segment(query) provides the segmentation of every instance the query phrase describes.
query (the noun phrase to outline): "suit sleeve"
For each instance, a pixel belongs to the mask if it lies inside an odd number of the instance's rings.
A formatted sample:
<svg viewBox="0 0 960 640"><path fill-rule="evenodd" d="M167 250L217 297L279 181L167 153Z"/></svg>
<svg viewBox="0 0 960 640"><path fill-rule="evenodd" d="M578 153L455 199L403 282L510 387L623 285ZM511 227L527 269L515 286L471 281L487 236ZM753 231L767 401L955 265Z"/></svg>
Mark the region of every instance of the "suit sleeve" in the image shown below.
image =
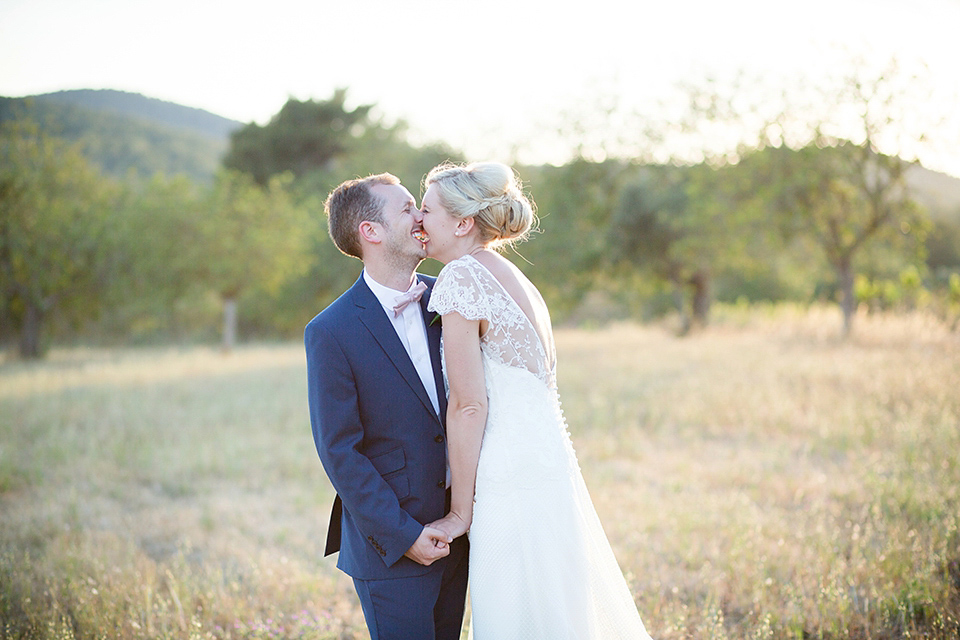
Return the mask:
<svg viewBox="0 0 960 640"><path fill-rule="evenodd" d="M360 418L356 382L348 360L336 338L324 327L311 323L305 330L309 407L314 440L323 466L335 489L363 535L375 546L386 565L391 566L398 561L417 539L424 527L403 510L394 492L362 452L363 428Z"/></svg>

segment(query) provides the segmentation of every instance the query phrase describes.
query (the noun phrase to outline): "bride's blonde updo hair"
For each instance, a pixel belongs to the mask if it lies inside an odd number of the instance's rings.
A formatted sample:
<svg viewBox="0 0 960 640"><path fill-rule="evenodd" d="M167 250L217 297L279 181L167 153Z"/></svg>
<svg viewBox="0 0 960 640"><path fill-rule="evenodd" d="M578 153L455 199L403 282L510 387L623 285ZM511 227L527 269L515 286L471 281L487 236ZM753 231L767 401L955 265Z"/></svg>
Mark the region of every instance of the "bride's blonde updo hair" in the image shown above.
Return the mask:
<svg viewBox="0 0 960 640"><path fill-rule="evenodd" d="M513 170L504 164L493 162L478 162L466 165L442 164L431 170L425 178L424 189L435 186L441 205L452 215L457 218L473 217L482 243L496 248L525 240L537 223L534 203L522 193L520 180Z"/></svg>

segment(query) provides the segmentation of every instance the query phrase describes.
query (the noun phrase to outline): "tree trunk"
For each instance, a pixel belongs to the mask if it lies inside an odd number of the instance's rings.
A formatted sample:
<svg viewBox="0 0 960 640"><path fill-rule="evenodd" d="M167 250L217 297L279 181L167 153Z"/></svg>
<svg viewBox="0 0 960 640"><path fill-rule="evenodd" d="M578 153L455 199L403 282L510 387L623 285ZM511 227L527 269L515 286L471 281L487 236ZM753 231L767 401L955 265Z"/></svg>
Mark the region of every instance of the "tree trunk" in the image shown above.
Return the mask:
<svg viewBox="0 0 960 640"><path fill-rule="evenodd" d="M690 284L693 290L692 303L692 317L694 325L700 327L704 327L708 324L710 305L711 304L709 283L710 284L709 276L703 272L697 272L690 278Z"/></svg>
<svg viewBox="0 0 960 640"><path fill-rule="evenodd" d="M28 300L25 300L25 309L20 330L19 351L20 357L24 359L37 359L41 357L41 349L40 340L42 323L44 314L40 307Z"/></svg>
<svg viewBox="0 0 960 640"><path fill-rule="evenodd" d="M670 278L673 285L673 297L674 303L680 318L681 325L678 332L681 336L689 334L691 326L690 318L686 312L684 289L680 278Z"/></svg>
<svg viewBox="0 0 960 640"><path fill-rule="evenodd" d="M852 330L853 319L856 307L856 301L854 295L854 275L852 265L849 258L843 258L835 266L837 274L841 297L840 303L843 315L843 322L842 337L847 338L850 334Z"/></svg>
<svg viewBox="0 0 960 640"><path fill-rule="evenodd" d="M237 328L237 302L235 297L224 298L224 317L223 340L222 346L224 351L232 351L236 344Z"/></svg>

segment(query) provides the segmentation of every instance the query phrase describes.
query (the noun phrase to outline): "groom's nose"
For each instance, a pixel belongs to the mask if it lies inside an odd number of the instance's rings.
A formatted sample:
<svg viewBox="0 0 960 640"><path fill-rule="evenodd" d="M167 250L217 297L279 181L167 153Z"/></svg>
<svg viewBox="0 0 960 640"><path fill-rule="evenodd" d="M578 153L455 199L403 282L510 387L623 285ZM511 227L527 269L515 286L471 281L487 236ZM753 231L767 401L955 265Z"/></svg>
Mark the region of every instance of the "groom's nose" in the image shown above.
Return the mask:
<svg viewBox="0 0 960 640"><path fill-rule="evenodd" d="M413 217L416 223L422 223L423 218L423 214L421 210L415 208L413 212Z"/></svg>

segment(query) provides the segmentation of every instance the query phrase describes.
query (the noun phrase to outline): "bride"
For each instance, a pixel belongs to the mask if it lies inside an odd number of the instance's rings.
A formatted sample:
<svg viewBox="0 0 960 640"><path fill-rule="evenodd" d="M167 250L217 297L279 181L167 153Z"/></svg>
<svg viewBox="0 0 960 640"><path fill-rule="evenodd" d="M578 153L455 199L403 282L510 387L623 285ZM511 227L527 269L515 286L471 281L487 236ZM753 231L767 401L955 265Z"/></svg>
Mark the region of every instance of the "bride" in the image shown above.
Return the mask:
<svg viewBox="0 0 960 640"><path fill-rule="evenodd" d="M455 538L469 531L471 549L469 567L473 633L476 640L649 639L586 489L560 408L556 382L555 350L550 319L544 300L523 273L494 250L525 238L535 221L532 203L523 195L513 170L499 163L476 163L465 166L440 165L426 175L421 237L429 256L445 263L435 285L428 308L442 316L444 370L449 390L447 425L452 494L451 511L434 525Z"/></svg>

